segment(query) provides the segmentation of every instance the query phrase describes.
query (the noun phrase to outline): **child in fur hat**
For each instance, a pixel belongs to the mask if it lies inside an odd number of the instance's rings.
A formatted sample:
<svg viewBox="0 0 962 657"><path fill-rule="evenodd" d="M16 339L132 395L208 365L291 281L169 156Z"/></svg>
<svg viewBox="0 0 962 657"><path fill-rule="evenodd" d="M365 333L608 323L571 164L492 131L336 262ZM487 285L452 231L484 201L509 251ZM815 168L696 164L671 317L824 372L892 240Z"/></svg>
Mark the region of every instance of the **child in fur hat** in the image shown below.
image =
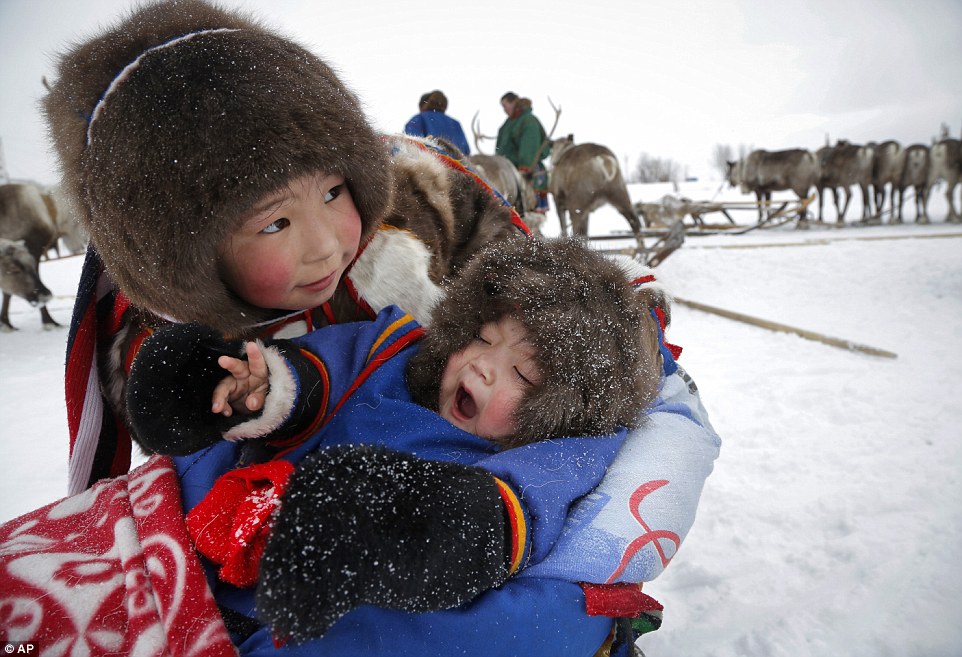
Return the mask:
<svg viewBox="0 0 962 657"><path fill-rule="evenodd" d="M79 215L92 243L69 345L68 402L78 410L71 416L71 490L76 493L103 476L123 474L129 464L123 396L126 368L145 332L171 321L199 322L235 337L306 330L335 321L369 318L388 303L398 303L424 321L439 292L438 283L488 240L519 236L520 218L459 162L422 141L400 137L384 140L372 130L356 98L321 59L252 19L197 0L172 0L145 6L99 37L79 44L61 58L58 78L43 103L68 192L77 202ZM270 265L256 271L235 266L256 255L268 256L281 242L301 249L284 270ZM78 409L98 400L86 396L89 368L94 367L107 403L103 425ZM100 357L91 365L81 362L93 342Z"/></svg>
<svg viewBox="0 0 962 657"><path fill-rule="evenodd" d="M92 238L68 344L67 392L71 437L71 492L79 492L103 476L124 474L129 466L126 406L127 370L138 365L138 347L149 333L173 320L203 322L223 336L298 335L330 322L375 317L378 310L395 302L424 323L441 292L438 284L488 241L516 237L517 217L458 162L416 141L377 138L354 97L321 59L256 22L197 0L173 0L141 8L114 28L71 49L60 61L59 76L44 105L68 189ZM679 372L668 354L662 383L673 401L654 412L651 428L634 439L642 452L612 465L622 481L673 480L671 499L650 496L645 518L682 539L690 526L701 487L717 451L717 438L706 420L693 384ZM510 514L526 505L539 485L531 485L524 502L498 486L490 472L456 467L420 477L433 462L393 454L379 461L350 450L368 474L406 472L406 487L415 496L424 479L438 483L449 517L486 518L479 533L492 536L514 525ZM666 559L625 559L622 546L637 537L635 498L620 485L603 495L624 511L628 526L617 528L619 547L593 551L599 562L578 575L583 558L554 560L556 570L569 570L565 581L619 579L638 581L657 575ZM475 561L491 583L503 580L503 554L517 555L518 539L464 540L449 546L453 562ZM190 456L174 460L188 511L220 475L239 465L240 449L198 476ZM255 276L241 265L249 256L271 252L262 242L281 238L303 257L286 270L270 266ZM563 519L556 513L538 517L529 539L531 552L544 556L560 532ZM557 624L590 638L587 626L607 634L608 625L581 617ZM584 553L576 541L594 524L574 523L570 551ZM522 588L544 612L556 597ZM516 639L551 640L545 627L532 627ZM370 581L383 582L380 598L390 597L392 577L370 572ZM429 626L444 615L399 621L423 624L420 636L434 636ZM683 433L685 445L702 445L679 458L673 437ZM505 465L504 477L515 471L518 490L528 485L521 470ZM598 483L600 476L577 481L584 495ZM478 583L472 580L470 590L452 593L459 601L476 594ZM365 484L348 479L344 489L362 493ZM639 463L661 464L658 473L647 472ZM390 424L390 417L369 411L371 419ZM385 229L386 225L411 228L413 232ZM203 451L206 456L224 448L218 445ZM324 222L307 221L316 212Z"/></svg>
<svg viewBox="0 0 962 657"><path fill-rule="evenodd" d="M380 496L419 507L422 515L444 517L430 499L449 493L428 478L419 479L420 493L433 489L437 494L406 497L396 476L388 487L345 495L343 481L330 473L358 463L331 445L362 443L430 455L458 452L458 463L472 464L492 456L492 447L517 447L547 438L608 436L567 443L566 448L602 471L624 436L624 427L636 424L657 393L661 368L657 321L652 310L665 305L655 286L633 287L628 281L639 277L579 242L525 240L483 249L448 287L424 339L420 328L400 310L386 309L375 322L327 328L299 339L228 345L200 327L184 325L163 329L146 340L131 375L129 409L136 431L155 451L165 451L173 434L178 445L193 452L218 440L260 439L278 446L296 445L295 470L279 505L259 576L258 613L281 635L303 640L320 635L360 601L417 611L444 608L465 602L473 595L452 593L450 582L471 579L477 593L502 581L463 564L446 569L444 545L456 544L465 524L480 526L482 518L461 517L456 533L433 531L427 541L404 525L394 527L391 554L338 551L342 540L361 546L392 521L373 512L352 514L345 509L377 507ZM258 557L267 529L255 541L231 528L221 534L211 529L211 518L223 513L220 481L187 518L199 550L221 566L221 579L246 587L258 581ZM406 584L389 593L344 572L363 572L369 559L391 564L414 549L429 564L425 572L410 572ZM525 504L540 516L558 516L550 506L562 501L556 485L549 503L534 491ZM377 373L367 374L370 356L352 367L340 368L343 353L379 352ZM572 494L583 495L587 471L573 476ZM526 546L517 545L488 552L519 558ZM238 540L257 549L231 554L223 547ZM387 425L371 422L371 405L392 418ZM305 557L309 543L330 546L315 557ZM499 483L507 494L518 481L514 474ZM215 386L216 363L231 374ZM365 460L384 458L385 451L363 451ZM304 574L292 578L291 561L301 562ZM519 565L508 560L499 577L509 575ZM204 380L209 387L187 390L188 382ZM443 420L424 413L414 402L438 412ZM365 588L356 600L341 592ZM247 360L219 354L246 351ZM393 335L400 325L411 342ZM249 415L266 407L272 409L251 420ZM236 481L238 474L231 471L222 481ZM377 344L406 345L397 351ZM444 586L432 583L442 571ZM351 555L349 564L332 555ZM349 390L342 398L331 391ZM208 457L193 457L192 466ZM336 518L352 518L346 526Z"/></svg>

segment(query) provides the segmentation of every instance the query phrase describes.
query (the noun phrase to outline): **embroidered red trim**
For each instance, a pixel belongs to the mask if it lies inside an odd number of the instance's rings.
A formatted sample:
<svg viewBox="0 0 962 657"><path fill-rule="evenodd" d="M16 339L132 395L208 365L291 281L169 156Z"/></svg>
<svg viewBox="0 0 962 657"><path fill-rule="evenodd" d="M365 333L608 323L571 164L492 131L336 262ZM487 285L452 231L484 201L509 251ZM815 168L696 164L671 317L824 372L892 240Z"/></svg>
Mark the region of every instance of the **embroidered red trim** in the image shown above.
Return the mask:
<svg viewBox="0 0 962 657"><path fill-rule="evenodd" d="M509 576L518 571L521 566L527 544L527 528L523 509L517 497L509 485L495 476L495 482L505 506L511 528L511 563L509 571Z"/></svg>

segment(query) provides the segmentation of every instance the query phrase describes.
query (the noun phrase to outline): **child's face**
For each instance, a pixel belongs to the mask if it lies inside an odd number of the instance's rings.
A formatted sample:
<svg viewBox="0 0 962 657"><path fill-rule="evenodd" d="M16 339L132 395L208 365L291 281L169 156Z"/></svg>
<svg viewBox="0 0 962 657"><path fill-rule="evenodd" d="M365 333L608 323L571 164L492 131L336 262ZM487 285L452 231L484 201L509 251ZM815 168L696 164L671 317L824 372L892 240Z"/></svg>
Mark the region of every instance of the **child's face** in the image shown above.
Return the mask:
<svg viewBox="0 0 962 657"><path fill-rule="evenodd" d="M535 347L526 340L527 332L519 322L508 316L482 325L479 335L465 348L450 357L442 375L439 402L439 413L451 423L465 431L496 442L515 433L514 413L525 393L540 382L540 372L534 359Z"/></svg>
<svg viewBox="0 0 962 657"><path fill-rule="evenodd" d="M294 310L313 308L331 299L343 273L358 251L361 228L361 220L342 176L317 173L297 178L287 187L267 195L256 204L241 227L227 239L219 251L225 279L230 288L247 302L258 307Z"/></svg>

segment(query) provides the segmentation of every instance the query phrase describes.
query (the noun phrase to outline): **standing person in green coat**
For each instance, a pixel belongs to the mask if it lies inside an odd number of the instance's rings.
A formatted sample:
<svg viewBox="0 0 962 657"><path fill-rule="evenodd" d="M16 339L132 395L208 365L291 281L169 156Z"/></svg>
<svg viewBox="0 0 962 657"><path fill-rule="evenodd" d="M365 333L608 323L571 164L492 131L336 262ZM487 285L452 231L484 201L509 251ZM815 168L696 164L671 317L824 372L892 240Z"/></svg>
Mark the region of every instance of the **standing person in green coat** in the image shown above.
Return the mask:
<svg viewBox="0 0 962 657"><path fill-rule="evenodd" d="M536 206L532 211L543 214L548 210L548 173L542 161L550 154L551 146L547 141L547 135L540 121L532 114L531 101L527 98L521 98L513 92L507 92L501 98L501 104L508 117L499 130L496 145L496 154L504 156L514 164L525 179L532 184L536 197Z"/></svg>

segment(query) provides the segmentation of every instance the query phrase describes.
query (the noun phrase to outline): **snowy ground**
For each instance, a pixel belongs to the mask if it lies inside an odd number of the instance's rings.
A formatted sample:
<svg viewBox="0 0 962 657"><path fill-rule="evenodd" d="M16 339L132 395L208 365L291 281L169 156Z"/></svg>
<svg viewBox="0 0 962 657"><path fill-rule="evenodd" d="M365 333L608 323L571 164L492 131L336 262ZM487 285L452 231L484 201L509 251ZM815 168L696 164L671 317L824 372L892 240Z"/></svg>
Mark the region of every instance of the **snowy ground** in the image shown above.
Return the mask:
<svg viewBox="0 0 962 657"><path fill-rule="evenodd" d="M680 360L696 380L724 446L706 487L695 526L669 570L645 589L667 606L664 628L639 642L649 657L826 657L956 657L962 654L962 335L962 226L944 225L945 200L939 191L930 206L933 225L758 230L744 235L693 236L658 269L677 296L895 352L896 360L860 354L676 306L669 338L686 349ZM66 330L42 332L37 311L15 299L10 318L21 330L0 336L0 359L4 392L0 399L0 429L4 474L0 479L0 522L60 497L65 490L67 441L62 376ZM66 325L81 258L43 263L41 274L56 296L50 312ZM623 221L607 207L593 216L593 233L624 229ZM683 187L682 194L708 201L718 183ZM651 203L670 189L634 186L632 196ZM727 189L716 200L745 198Z"/></svg>

